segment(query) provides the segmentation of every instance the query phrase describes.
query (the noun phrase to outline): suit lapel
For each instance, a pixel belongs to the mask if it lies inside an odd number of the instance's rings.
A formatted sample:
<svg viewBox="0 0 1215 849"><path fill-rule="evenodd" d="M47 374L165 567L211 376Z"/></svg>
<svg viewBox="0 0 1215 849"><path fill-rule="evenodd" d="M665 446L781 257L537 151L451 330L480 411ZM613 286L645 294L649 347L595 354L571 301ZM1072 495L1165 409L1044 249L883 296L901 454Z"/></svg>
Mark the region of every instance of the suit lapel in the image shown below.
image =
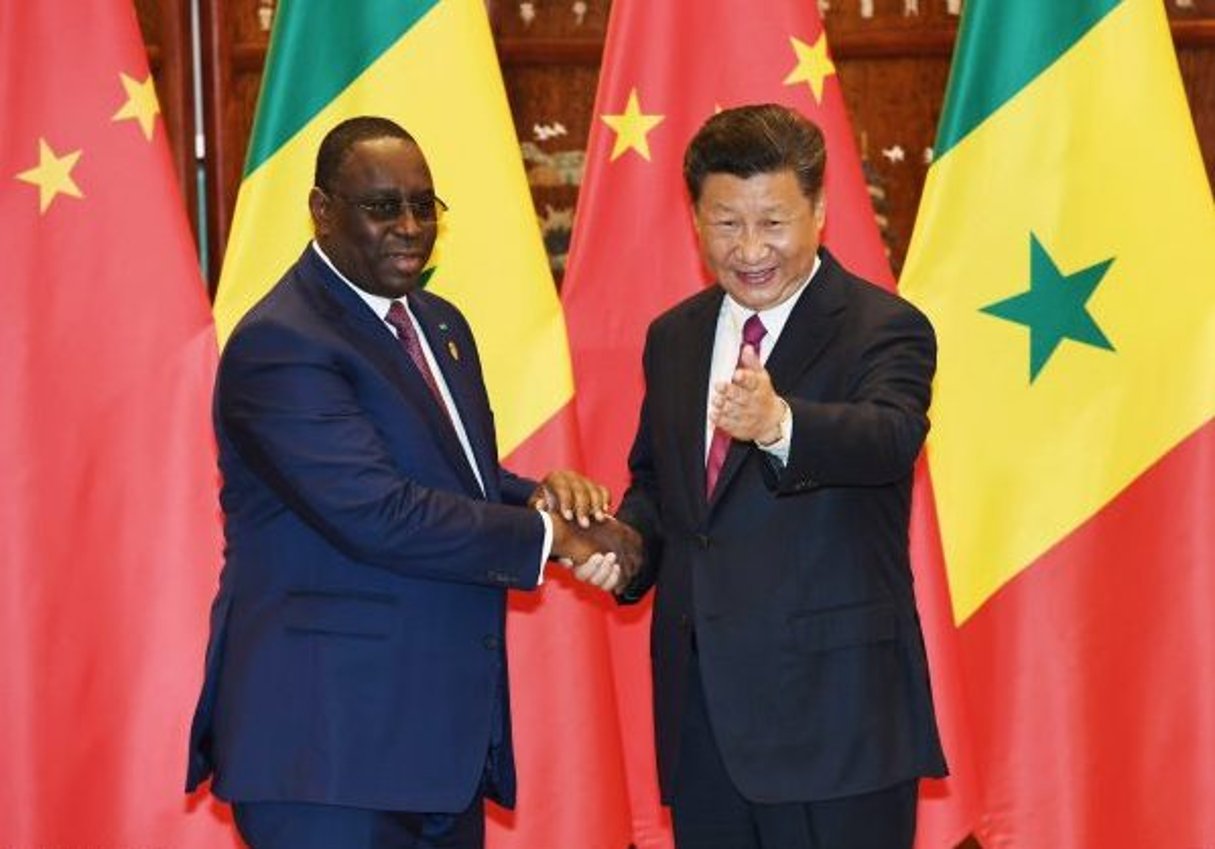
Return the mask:
<svg viewBox="0 0 1215 849"><path fill-rule="evenodd" d="M839 267L824 251L822 266L794 308L766 364L777 393L787 392L796 382L824 353L837 332L839 325L838 315L845 307Z"/></svg>
<svg viewBox="0 0 1215 849"><path fill-rule="evenodd" d="M406 401L420 410L436 442L470 494L480 497L481 492L453 426L446 413L435 400L427 384L386 324L341 280L308 247L303 262L305 273L301 278L307 285L311 285L320 297L321 311L326 314L351 345L398 389Z"/></svg>
<svg viewBox="0 0 1215 849"><path fill-rule="evenodd" d="M784 394L790 391L800 377L823 355L838 329L838 314L845 306L840 278L841 269L828 252L821 251L822 265L794 307L765 365L777 394ZM717 502L754 446L733 441L727 453L709 507Z"/></svg>
<svg viewBox="0 0 1215 849"><path fill-rule="evenodd" d="M671 352L661 352L660 356L678 357L674 371L676 379L672 392L679 434L678 442L685 480L690 481L693 513L699 517L705 513L706 470L705 466L707 401L716 328L725 291L716 286L691 305L686 315L682 337Z"/></svg>
<svg viewBox="0 0 1215 849"><path fill-rule="evenodd" d="M457 335L457 329L439 315L431 301L421 296L410 296L410 305L421 326L459 414L490 500L498 500L497 451L493 430L484 401L484 391L479 378L471 369L472 340Z"/></svg>

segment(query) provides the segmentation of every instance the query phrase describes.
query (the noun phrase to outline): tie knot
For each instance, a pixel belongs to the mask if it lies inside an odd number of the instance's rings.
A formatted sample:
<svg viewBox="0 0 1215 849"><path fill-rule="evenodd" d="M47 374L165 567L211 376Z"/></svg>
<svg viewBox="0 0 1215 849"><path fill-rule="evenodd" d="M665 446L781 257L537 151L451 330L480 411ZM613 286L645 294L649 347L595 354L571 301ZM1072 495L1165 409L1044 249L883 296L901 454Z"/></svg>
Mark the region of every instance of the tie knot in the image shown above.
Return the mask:
<svg viewBox="0 0 1215 849"><path fill-rule="evenodd" d="M413 328L405 306L399 301L393 301L390 306L385 320L397 330L401 334L413 335Z"/></svg>
<svg viewBox="0 0 1215 849"><path fill-rule="evenodd" d="M758 353L762 339L766 336L767 330L758 314L753 314L746 321L743 326L742 335L743 344L752 346Z"/></svg>

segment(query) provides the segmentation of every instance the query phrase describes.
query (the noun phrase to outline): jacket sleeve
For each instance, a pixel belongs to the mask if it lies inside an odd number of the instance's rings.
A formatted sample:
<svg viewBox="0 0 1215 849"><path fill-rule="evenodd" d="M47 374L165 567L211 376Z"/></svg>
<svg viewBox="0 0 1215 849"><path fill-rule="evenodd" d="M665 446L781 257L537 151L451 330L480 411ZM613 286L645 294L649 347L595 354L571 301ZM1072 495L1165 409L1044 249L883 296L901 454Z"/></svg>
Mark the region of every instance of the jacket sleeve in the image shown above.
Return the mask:
<svg viewBox="0 0 1215 849"><path fill-rule="evenodd" d="M774 467L768 481L781 495L807 491L823 485L879 486L910 475L929 428L928 412L936 355L935 333L925 317L906 303L866 330L867 337L849 371L845 399L823 403L791 395L785 397L794 415L789 458L783 469Z"/></svg>
<svg viewBox="0 0 1215 849"><path fill-rule="evenodd" d="M651 437L651 367L652 331L647 337L643 360L646 388L639 416L639 423L628 459L630 482L616 517L635 528L642 536L644 543L644 557L641 569L631 583L615 596L620 604L631 604L639 602L656 582L664 544L664 535L656 471L653 460L653 445Z"/></svg>
<svg viewBox="0 0 1215 849"><path fill-rule="evenodd" d="M326 541L353 560L414 577L521 588L534 588L544 535L543 521L534 510L482 501L420 484L401 473L377 427L360 405L347 365L288 326L263 323L253 332L235 334L224 353L217 388L216 413L221 440L227 440L247 470Z"/></svg>

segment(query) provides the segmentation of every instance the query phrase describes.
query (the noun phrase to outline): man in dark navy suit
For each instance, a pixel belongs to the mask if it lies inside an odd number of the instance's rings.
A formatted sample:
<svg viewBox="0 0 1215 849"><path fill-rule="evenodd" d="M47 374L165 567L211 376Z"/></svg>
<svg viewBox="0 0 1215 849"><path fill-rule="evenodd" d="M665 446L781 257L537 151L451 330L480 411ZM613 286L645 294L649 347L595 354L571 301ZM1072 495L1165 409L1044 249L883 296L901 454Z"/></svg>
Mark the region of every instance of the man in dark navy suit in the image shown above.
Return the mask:
<svg viewBox="0 0 1215 849"><path fill-rule="evenodd" d="M827 211L823 182L826 152L819 128L789 109L771 104L726 110L709 119L690 143L683 167L703 259L719 284L680 303L650 325L644 356L646 392L630 463L632 481L618 515L641 531L648 553L641 572L619 592L623 602L637 601L656 584L652 631L655 716L661 785L680 849L909 849L913 841L918 777L944 773L908 559L908 528L913 467L925 436L936 346L931 326L913 306L847 272L819 242Z"/></svg>
<svg viewBox="0 0 1215 849"><path fill-rule="evenodd" d="M572 561L576 577L608 590L618 586L622 565L597 542L607 530L607 491L572 472L555 472L540 483L516 477L499 466L489 402L471 329L454 305L418 288L443 209L422 151L406 131L386 119L363 117L337 125L321 143L309 202L316 238L273 290L241 321L225 348L217 381L215 415L223 483L226 560L213 610L205 682L192 728L188 788L212 774L214 794L233 803L237 828L254 849L386 849L390 847L480 847L484 843L482 801L486 796L511 807L515 797L504 631L507 589L535 589L550 555Z"/></svg>

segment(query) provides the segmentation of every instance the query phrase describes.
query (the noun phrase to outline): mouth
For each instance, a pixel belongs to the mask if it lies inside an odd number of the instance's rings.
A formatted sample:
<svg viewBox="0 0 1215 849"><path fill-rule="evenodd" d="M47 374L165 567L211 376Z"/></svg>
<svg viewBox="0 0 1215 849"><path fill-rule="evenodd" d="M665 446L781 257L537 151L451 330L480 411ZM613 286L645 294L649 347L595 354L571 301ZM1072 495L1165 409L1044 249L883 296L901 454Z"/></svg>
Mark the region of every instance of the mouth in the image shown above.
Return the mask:
<svg viewBox="0 0 1215 849"><path fill-rule="evenodd" d="M391 267L398 273L409 276L419 274L424 267L429 255L424 253L413 251L394 251L385 254L385 258Z"/></svg>
<svg viewBox="0 0 1215 849"><path fill-rule="evenodd" d="M733 274L736 280L746 287L761 287L770 283L775 279L777 271L777 267L773 266L760 269L749 270L737 269L733 269Z"/></svg>

